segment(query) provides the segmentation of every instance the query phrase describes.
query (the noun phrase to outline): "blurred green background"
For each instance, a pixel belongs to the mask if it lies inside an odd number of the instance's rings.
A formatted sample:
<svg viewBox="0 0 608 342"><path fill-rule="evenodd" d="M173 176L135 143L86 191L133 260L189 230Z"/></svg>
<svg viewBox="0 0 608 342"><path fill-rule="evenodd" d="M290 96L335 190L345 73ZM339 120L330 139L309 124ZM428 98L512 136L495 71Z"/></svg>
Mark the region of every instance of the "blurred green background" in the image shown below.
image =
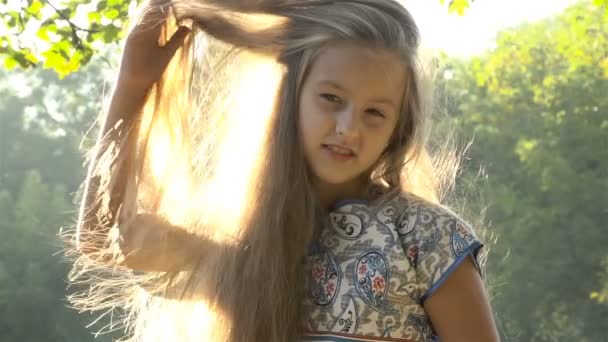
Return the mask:
<svg viewBox="0 0 608 342"><path fill-rule="evenodd" d="M551 17L504 30L497 35L495 47L475 56L455 58L443 53L440 58L439 100L449 115L438 126L438 133L446 123L456 128L459 137L472 140L456 190L467 193L467 211L483 211L488 233L494 237L486 270L493 304L503 341L608 341L608 9L605 1L580 1ZM95 128L85 136L100 109L104 92L116 69L119 39L129 10L128 0L100 0L82 7L78 1L0 0L0 17L3 21L0 43L0 183L0 341L94 341L94 336L84 327L96 317L86 313L79 315L66 304L68 263L63 259L57 234L60 228L73 226L76 208L72 198L84 176L82 149L91 145ZM468 1L455 0L445 6L467 21ZM34 41L21 41L19 35L34 29ZM86 18L86 26L71 19L77 16ZM111 340L110 334L95 340Z"/></svg>

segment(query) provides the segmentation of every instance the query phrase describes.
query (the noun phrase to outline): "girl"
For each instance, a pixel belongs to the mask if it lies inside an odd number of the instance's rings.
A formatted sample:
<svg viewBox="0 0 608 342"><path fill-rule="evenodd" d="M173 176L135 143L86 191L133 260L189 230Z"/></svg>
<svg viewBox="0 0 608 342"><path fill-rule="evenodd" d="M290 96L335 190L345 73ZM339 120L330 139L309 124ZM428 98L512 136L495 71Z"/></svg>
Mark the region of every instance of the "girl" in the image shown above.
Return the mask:
<svg viewBox="0 0 608 342"><path fill-rule="evenodd" d="M75 236L77 257L72 280L91 284L87 291L70 297L74 304L84 310L123 309L123 323L129 339L147 341L298 341L498 341L477 261L481 244L467 223L438 203L441 170L433 169L426 146L429 118L428 88L417 60L418 30L409 13L396 0L320 0L288 1L150 0L127 35L118 80L96 145L92 152Z"/></svg>

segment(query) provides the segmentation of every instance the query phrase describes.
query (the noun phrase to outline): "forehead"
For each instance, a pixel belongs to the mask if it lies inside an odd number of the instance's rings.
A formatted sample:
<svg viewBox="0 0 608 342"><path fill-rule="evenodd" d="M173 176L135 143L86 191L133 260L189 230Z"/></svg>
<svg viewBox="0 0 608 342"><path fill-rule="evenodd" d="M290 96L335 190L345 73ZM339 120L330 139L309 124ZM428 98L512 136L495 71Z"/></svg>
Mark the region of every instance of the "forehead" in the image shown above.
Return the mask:
<svg viewBox="0 0 608 342"><path fill-rule="evenodd" d="M347 43L325 47L319 52L312 64L308 80L314 84L325 84L336 83L349 92L362 95L390 97L396 100L402 97L406 81L406 70L402 62L397 55L386 50L369 48Z"/></svg>

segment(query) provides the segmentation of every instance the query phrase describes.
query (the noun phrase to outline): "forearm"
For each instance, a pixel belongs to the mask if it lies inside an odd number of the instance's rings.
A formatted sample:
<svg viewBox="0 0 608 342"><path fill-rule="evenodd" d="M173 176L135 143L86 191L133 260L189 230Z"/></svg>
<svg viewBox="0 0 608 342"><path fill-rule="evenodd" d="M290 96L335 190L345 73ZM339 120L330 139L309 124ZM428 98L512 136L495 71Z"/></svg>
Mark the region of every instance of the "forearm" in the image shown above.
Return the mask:
<svg viewBox="0 0 608 342"><path fill-rule="evenodd" d="M127 179L132 162L135 143L122 144L121 148L130 150L122 150L123 156L120 169L114 171L117 178L112 181L113 185L110 196L109 211L104 217L100 217L99 197L100 177L98 165L100 159L107 150L111 141L118 143L119 139L133 126L133 118L137 117L144 103L147 91L131 87L123 82L118 82L113 92L108 110L99 132L98 139L89 163L79 214L77 229L77 243L79 248L86 253L99 251L111 226L115 223L118 208L123 202ZM122 119L122 124L116 128L116 124ZM103 165L109 167L102 172L110 172L109 165Z"/></svg>
<svg viewBox="0 0 608 342"><path fill-rule="evenodd" d="M120 120L124 120L123 127L128 128L141 111L145 102L149 90L138 86L120 77L115 87L108 107L106 116L100 134L100 138L106 135L111 128L115 127Z"/></svg>
<svg viewBox="0 0 608 342"><path fill-rule="evenodd" d="M187 269L204 257L204 253L208 252L214 243L209 240L187 231L181 227L172 225L153 214L138 214L131 223L121 229L119 243L121 254L119 258L119 264L134 270L152 272L166 272L179 271Z"/></svg>
<svg viewBox="0 0 608 342"><path fill-rule="evenodd" d="M79 212L76 234L76 244L80 251L97 260L100 253L104 261L110 229L118 223L119 207L135 202L128 195L137 196L128 187L132 179L138 133L139 120L148 95L154 84L159 81L173 55L183 44L189 33L187 29L179 29L164 46L159 46L159 37L168 38L161 34L166 25L157 25L161 21L168 18L163 6L148 6L139 22L128 34L125 41L118 78L102 120L96 144L90 155L89 165ZM129 219L130 213L120 216L121 220Z"/></svg>

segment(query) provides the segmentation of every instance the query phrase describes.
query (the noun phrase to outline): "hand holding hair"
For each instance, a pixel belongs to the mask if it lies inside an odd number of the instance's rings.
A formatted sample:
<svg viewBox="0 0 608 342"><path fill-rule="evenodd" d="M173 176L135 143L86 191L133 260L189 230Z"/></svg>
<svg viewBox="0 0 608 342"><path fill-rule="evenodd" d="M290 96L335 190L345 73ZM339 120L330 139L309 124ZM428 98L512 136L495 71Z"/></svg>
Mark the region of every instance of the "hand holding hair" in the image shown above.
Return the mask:
<svg viewBox="0 0 608 342"><path fill-rule="evenodd" d="M154 83L158 81L172 58L188 36L191 29L183 24L176 24L170 0L151 0L141 8L142 14L141 19L133 25L126 38L120 68L118 82L119 86L127 86L130 90L135 89L143 91L149 90Z"/></svg>

